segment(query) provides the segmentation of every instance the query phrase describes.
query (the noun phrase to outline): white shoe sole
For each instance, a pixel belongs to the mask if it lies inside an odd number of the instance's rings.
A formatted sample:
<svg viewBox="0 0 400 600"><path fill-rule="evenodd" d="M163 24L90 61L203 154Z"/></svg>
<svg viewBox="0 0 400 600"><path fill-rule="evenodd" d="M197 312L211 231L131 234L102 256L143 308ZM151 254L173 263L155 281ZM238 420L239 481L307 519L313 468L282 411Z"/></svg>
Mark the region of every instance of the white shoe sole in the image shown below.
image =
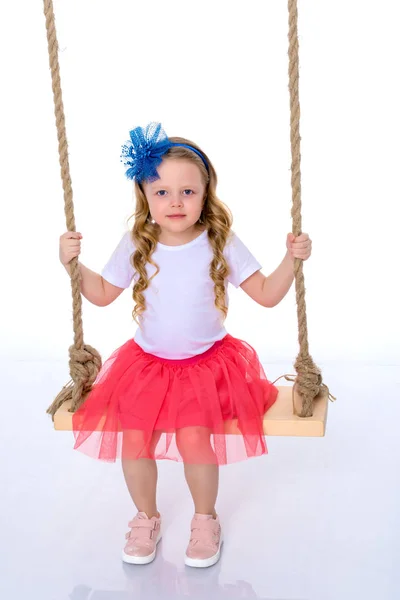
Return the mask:
<svg viewBox="0 0 400 600"><path fill-rule="evenodd" d="M162 537L161 529L159 535L159 536L156 542L156 547L153 553L147 556L141 557L136 557L125 553L123 549L122 554L122 558L123 562L130 564L135 564L142 565L151 563L155 559L157 551L157 546Z"/></svg>
<svg viewBox="0 0 400 600"><path fill-rule="evenodd" d="M222 543L223 545L223 537L221 534L221 537L218 552L213 556L207 559L190 559L185 553L185 565L196 568L204 568L212 566L218 562L220 558Z"/></svg>

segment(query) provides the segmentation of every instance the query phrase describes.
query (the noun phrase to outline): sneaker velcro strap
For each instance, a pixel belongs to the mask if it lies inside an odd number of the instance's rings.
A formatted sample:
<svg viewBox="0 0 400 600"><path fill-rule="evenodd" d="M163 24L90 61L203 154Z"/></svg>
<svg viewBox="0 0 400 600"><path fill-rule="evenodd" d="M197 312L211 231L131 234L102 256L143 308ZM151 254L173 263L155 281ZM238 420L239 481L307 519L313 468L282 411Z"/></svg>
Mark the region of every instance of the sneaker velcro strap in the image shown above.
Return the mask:
<svg viewBox="0 0 400 600"><path fill-rule="evenodd" d="M220 530L220 524L215 521L210 519L210 520L198 522L197 523L192 525L192 531L196 529L200 530L201 531L209 531L213 533L214 534L219 534Z"/></svg>
<svg viewBox="0 0 400 600"><path fill-rule="evenodd" d="M203 522L207 524L205 528L205 529L209 529L211 531L215 534L218 534L220 530L220 524L215 521L211 520Z"/></svg>
<svg viewBox="0 0 400 600"><path fill-rule="evenodd" d="M157 525L156 521L147 520L143 519L139 519L131 522L127 525L129 525L129 527L135 528L137 527L142 528L155 529Z"/></svg>

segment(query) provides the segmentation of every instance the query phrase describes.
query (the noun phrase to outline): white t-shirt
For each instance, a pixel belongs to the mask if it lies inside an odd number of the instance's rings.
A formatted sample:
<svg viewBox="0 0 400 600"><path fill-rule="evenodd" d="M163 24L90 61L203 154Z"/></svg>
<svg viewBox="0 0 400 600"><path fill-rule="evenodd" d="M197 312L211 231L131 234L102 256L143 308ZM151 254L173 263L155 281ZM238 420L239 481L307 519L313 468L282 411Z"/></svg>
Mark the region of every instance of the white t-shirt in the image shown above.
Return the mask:
<svg viewBox="0 0 400 600"><path fill-rule="evenodd" d="M203 353L217 341L222 339L228 333L221 321L223 314L215 306L214 284L209 274L210 265L213 255L206 229L197 238L183 245L171 246L158 242L152 257L161 269L144 292L146 310L139 318L140 325L134 337L135 341L145 351L160 357L172 359L184 359ZM130 260L135 248L130 231L126 231L101 273L104 279L116 286L127 289L139 277ZM230 270L227 281L238 288L242 282L262 267L237 235L232 230L224 251ZM147 262L146 269L149 278L157 269ZM230 304L226 291L226 305Z"/></svg>

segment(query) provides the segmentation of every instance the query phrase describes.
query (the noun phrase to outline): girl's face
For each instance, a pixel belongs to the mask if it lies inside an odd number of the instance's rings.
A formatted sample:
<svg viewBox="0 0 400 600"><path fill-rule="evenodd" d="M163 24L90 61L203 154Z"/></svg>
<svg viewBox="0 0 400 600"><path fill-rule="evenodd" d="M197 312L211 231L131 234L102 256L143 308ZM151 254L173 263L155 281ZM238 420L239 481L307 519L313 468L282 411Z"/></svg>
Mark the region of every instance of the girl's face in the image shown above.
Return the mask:
<svg viewBox="0 0 400 600"><path fill-rule="evenodd" d="M192 231L201 214L205 192L205 188L199 168L193 162L182 159L174 159L164 159L157 169L160 178L154 182L142 184L149 205L151 216L161 228L161 230L171 234L188 233ZM172 218L171 215L182 214L183 218Z"/></svg>

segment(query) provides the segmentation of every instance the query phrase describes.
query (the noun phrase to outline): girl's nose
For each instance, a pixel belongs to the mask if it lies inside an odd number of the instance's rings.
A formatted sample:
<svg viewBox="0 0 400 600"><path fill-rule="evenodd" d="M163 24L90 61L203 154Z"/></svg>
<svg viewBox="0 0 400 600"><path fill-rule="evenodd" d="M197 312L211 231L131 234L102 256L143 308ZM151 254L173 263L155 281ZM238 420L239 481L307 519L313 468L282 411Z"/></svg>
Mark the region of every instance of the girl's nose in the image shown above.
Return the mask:
<svg viewBox="0 0 400 600"><path fill-rule="evenodd" d="M182 203L182 198L178 195L174 196L173 196L171 200L171 205L175 205L173 206L179 205L181 206L183 202Z"/></svg>

